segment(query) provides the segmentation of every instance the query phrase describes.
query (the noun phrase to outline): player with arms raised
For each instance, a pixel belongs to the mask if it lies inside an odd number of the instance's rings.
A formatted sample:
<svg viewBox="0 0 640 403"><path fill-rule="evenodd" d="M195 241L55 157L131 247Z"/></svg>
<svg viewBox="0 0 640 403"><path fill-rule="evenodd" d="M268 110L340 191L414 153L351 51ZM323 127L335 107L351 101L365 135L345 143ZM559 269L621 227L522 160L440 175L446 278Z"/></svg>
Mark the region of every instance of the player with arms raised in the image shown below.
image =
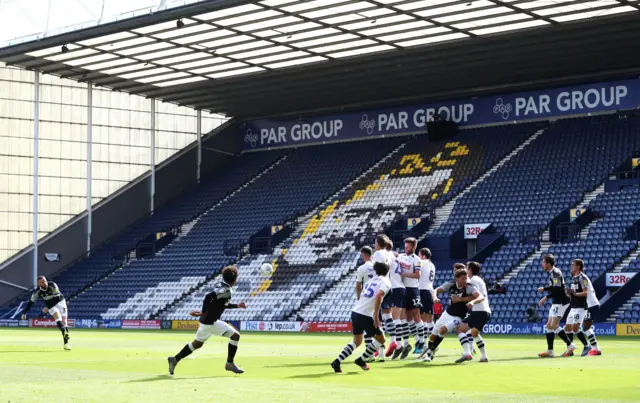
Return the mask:
<svg viewBox="0 0 640 403"><path fill-rule="evenodd" d="M214 286L214 290L206 295L203 302L202 311L194 311L190 313L191 316L200 317L200 323L194 341L184 346L183 348L176 356L168 357L169 369L169 373L173 376L175 368L180 361L196 350L202 347L207 340L213 335L231 338L228 345L228 354L225 369L240 375L245 372L235 364L234 360L238 347L240 336L239 332L233 327L220 319L226 308L227 309L239 308L243 309L247 307L244 303L234 304L229 304L232 294L232 287L236 284L238 276L238 269L233 266L227 266L222 271L222 281L218 281Z"/></svg>
<svg viewBox="0 0 640 403"><path fill-rule="evenodd" d="M331 366L337 374L342 372L341 363L354 352L354 350L362 344L364 334L375 335L372 343L366 346L366 350L360 357L355 360L355 364L365 370L369 370L369 366L366 363L384 343L385 339L380 327L379 313L385 294L389 292L391 286L387 277L389 266L381 262L374 263L374 269L377 275L366 283L361 297L356 303L351 314L353 341L346 345L340 354L331 364Z"/></svg>
<svg viewBox="0 0 640 403"><path fill-rule="evenodd" d="M33 293L23 312L21 319L26 321L26 314L38 299L42 298L46 306L42 311L51 315L54 319L63 336L64 346L64 350L72 350L69 342L70 338L67 326L67 321L68 313L66 301L57 284L53 282L48 282L44 276L38 276L38 290Z"/></svg>

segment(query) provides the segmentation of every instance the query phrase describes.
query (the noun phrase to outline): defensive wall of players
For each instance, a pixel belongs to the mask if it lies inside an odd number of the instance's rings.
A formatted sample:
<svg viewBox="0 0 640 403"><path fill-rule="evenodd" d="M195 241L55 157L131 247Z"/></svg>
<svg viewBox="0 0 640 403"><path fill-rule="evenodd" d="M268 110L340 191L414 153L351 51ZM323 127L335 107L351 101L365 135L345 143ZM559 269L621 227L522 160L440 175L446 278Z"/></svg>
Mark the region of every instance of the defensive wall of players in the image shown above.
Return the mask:
<svg viewBox="0 0 640 403"><path fill-rule="evenodd" d="M228 321L231 325L243 332L271 332L275 333L288 332L330 333L343 332L351 332L351 322L312 322L270 321ZM198 321L176 320L131 320L115 319L111 320L103 319L68 319L68 327L73 328L98 329L102 328L115 329L137 329L193 331L198 329ZM483 333L487 334L508 335L539 335L544 333L544 323L508 323L494 324L490 323L484 326ZM640 337L640 323L636 324L596 323L594 327L596 335L611 336L630 336ZM55 320L48 318L37 318L23 321L15 319L0 319L0 327L56 328Z"/></svg>

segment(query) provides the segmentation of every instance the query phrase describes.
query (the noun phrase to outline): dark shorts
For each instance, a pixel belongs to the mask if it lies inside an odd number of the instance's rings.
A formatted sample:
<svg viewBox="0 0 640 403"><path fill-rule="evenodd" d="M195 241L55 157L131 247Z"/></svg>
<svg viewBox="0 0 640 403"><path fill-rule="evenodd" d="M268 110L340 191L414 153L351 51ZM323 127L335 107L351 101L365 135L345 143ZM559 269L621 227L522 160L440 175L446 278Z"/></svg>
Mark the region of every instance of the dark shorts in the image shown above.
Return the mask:
<svg viewBox="0 0 640 403"><path fill-rule="evenodd" d="M352 333L355 335L360 335L365 334L368 336L382 335L382 331L378 328L375 328L373 318L352 311L351 317L352 325Z"/></svg>
<svg viewBox="0 0 640 403"><path fill-rule="evenodd" d="M386 294L381 305L381 310L384 310L389 309L393 307L393 300L392 296L393 290L389 290Z"/></svg>
<svg viewBox="0 0 640 403"><path fill-rule="evenodd" d="M420 294L421 304L420 310L421 314L433 314L433 295L431 291L429 290L420 290Z"/></svg>
<svg viewBox="0 0 640 403"><path fill-rule="evenodd" d="M420 290L417 288L406 288L406 292L405 296L404 305L405 308L411 310L420 308L421 306Z"/></svg>
<svg viewBox="0 0 640 403"><path fill-rule="evenodd" d="M406 289L404 288L393 288L392 291L392 307L399 308L403 308L406 306L404 305L405 301Z"/></svg>
<svg viewBox="0 0 640 403"><path fill-rule="evenodd" d="M490 314L487 312L473 311L461 322L467 324L470 328L474 328L482 331L485 324L489 322L490 318Z"/></svg>
<svg viewBox="0 0 640 403"><path fill-rule="evenodd" d="M587 312L584 318L583 322L586 321L594 321L594 319L597 315L599 311L600 307L600 305L596 305L592 307L587 309Z"/></svg>

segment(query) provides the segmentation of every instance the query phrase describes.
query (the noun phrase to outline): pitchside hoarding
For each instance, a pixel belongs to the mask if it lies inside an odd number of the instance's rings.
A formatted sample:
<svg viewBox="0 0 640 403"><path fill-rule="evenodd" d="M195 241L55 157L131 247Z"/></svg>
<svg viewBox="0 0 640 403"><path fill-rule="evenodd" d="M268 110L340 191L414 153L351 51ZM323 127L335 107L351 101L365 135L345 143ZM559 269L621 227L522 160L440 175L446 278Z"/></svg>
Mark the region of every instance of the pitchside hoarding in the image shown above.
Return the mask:
<svg viewBox="0 0 640 403"><path fill-rule="evenodd" d="M486 97L473 99L436 102L417 105L322 116L302 119L278 120L262 120L252 121L240 126L240 134L243 138L245 150L255 150L362 138L425 132L427 122L432 121L437 111L444 120L451 120L462 126L516 122L525 120L560 117L569 115L639 108L640 104L640 78L620 81Z"/></svg>

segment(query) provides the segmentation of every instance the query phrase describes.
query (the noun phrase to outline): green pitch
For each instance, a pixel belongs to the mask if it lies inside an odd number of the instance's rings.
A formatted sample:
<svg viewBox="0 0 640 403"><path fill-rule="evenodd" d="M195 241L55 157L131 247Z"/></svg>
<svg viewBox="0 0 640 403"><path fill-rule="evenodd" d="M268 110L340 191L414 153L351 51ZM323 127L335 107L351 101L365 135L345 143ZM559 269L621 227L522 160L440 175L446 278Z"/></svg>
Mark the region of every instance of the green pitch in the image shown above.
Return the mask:
<svg viewBox="0 0 640 403"><path fill-rule="evenodd" d="M537 359L536 354L546 346L544 337L505 337L489 336L485 338L491 363L481 365L477 360L460 365L451 364L459 356L460 346L455 336L444 340L434 363L426 364L411 360L373 364L369 373L361 370L351 362L364 350L362 346L343 366L344 374L334 374L329 365L350 338L349 334L314 335L292 334L243 334L236 361L246 372L243 376L224 371L227 341L213 338L200 350L178 364L174 378L168 375L166 357L175 354L193 337L193 333L171 331L71 330L73 351L63 351L58 329L2 329L0 333L0 403L9 402L61 401L66 402L220 402L225 403L256 402L405 403L435 401L538 401L542 402L593 401L640 401L640 342L634 339L600 338L602 357Z"/></svg>

